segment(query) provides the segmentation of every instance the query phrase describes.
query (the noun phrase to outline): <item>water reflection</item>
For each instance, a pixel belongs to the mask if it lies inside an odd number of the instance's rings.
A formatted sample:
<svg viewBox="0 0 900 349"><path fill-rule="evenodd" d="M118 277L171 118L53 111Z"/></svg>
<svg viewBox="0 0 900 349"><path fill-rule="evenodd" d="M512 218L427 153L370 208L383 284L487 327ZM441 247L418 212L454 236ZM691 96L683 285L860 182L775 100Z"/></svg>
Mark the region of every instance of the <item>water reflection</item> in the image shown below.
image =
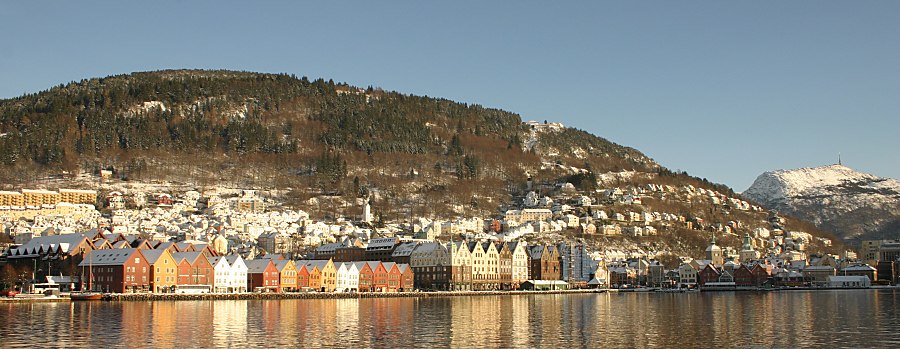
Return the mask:
<svg viewBox="0 0 900 349"><path fill-rule="evenodd" d="M57 347L87 348L104 347L460 347L471 348L570 347L656 348L687 347L900 347L900 291L848 290L756 293L630 294L601 294L308 300L260 301L192 301L146 302L0 303L0 346L7 348Z"/></svg>

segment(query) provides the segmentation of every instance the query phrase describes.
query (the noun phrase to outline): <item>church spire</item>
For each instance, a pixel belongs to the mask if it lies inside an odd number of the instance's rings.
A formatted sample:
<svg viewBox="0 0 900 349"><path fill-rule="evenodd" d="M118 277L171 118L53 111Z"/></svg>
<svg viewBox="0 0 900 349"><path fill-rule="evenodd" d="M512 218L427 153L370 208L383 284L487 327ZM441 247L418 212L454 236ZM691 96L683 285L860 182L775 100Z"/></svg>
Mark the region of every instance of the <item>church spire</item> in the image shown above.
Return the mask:
<svg viewBox="0 0 900 349"><path fill-rule="evenodd" d="M751 239L749 233L745 233L744 241L744 245L742 246L742 250L749 251L749 250L753 250L753 245L752 247Z"/></svg>

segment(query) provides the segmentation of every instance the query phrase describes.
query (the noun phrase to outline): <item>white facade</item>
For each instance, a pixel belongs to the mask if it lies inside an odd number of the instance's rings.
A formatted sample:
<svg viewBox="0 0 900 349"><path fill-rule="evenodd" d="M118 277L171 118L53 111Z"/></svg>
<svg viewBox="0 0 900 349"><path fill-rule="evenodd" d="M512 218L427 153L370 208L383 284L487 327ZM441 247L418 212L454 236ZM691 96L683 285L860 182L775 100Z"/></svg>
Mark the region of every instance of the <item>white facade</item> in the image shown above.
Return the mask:
<svg viewBox="0 0 900 349"><path fill-rule="evenodd" d="M347 262L335 264L337 272L336 273L336 291L359 291L359 271L355 263Z"/></svg>
<svg viewBox="0 0 900 349"><path fill-rule="evenodd" d="M224 257L207 257L213 266L214 271L214 275L212 287L213 292L219 293L234 292L232 284L232 279L231 272L232 274L231 266Z"/></svg>
<svg viewBox="0 0 900 349"><path fill-rule="evenodd" d="M225 258L229 263L231 267L231 272L228 280L229 286L236 292L247 292L247 273L248 269L243 259L238 255L230 255L225 257Z"/></svg>
<svg viewBox="0 0 900 349"><path fill-rule="evenodd" d="M694 268L691 264L685 263L680 266L678 270L679 274L680 283L683 285L691 285L696 284L698 279L698 270Z"/></svg>
<svg viewBox="0 0 900 349"><path fill-rule="evenodd" d="M526 244L523 242L518 242L509 245L512 255L512 280L514 284L520 284L528 280L528 264L530 259L526 250Z"/></svg>

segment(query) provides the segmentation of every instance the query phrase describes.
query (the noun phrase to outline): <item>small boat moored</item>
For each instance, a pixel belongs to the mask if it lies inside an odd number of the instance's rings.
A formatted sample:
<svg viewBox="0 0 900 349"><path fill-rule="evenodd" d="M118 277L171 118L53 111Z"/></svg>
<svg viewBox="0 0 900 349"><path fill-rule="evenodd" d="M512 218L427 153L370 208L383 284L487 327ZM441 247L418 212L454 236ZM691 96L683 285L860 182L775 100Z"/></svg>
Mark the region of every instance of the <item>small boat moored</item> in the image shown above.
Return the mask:
<svg viewBox="0 0 900 349"><path fill-rule="evenodd" d="M71 300L75 301L77 300L81 301L98 300L102 300L102 293L96 292L74 292L69 295Z"/></svg>

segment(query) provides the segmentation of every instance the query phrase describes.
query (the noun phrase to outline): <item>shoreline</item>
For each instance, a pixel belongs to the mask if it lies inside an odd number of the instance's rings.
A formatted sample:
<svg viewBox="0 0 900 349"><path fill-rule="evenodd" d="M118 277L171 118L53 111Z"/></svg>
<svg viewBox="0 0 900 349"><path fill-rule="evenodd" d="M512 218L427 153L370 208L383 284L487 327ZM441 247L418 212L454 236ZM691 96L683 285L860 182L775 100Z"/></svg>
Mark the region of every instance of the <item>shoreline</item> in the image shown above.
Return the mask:
<svg viewBox="0 0 900 349"><path fill-rule="evenodd" d="M352 299L375 298L420 298L443 297L479 296L518 295L558 294L571 294L604 292L608 290L581 289L577 290L525 291L465 291L457 292L453 291L441 292L361 292L341 293L319 292L295 293L215 293L193 294L134 293L120 294L104 294L101 301L167 301L190 300L270 300L293 299ZM73 302L68 296L64 294L58 297L53 298L30 296L19 296L11 298L0 298L0 303L5 302Z"/></svg>
<svg viewBox="0 0 900 349"><path fill-rule="evenodd" d="M101 301L179 301L202 300L272 300L295 299L353 299L376 298L421 298L444 297L485 296L517 296L559 294L618 293L646 293L650 294L663 293L693 293L697 292L656 292L652 291L638 292L629 290L611 289L579 289L575 290L515 291L455 291L433 292L363 292L341 293L319 292L297 293L215 293L193 294L162 294L146 293L104 294ZM702 289L698 292L722 293L727 292L764 292L797 291L829 291L852 290L881 290L900 289L900 286L877 286L875 287L838 287L834 288L820 287L759 288L735 289ZM15 297L0 297L0 303L17 303L21 302L35 303L73 302L66 293L56 297L46 297L41 295L21 294Z"/></svg>

